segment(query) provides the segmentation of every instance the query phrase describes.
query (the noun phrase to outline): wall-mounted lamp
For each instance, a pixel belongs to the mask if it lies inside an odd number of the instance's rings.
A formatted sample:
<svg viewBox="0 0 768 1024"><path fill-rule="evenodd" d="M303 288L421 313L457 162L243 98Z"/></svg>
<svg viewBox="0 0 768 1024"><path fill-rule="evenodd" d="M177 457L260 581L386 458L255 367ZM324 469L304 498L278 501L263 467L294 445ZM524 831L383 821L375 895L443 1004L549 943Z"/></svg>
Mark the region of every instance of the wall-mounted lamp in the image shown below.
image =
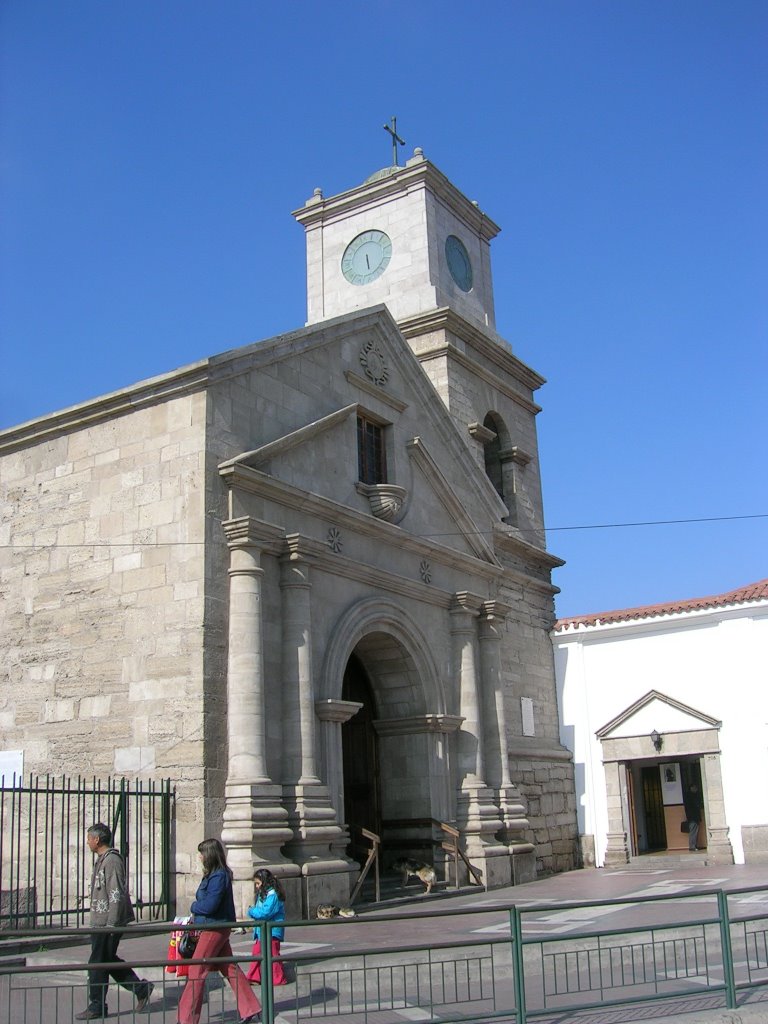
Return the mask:
<svg viewBox="0 0 768 1024"><path fill-rule="evenodd" d="M657 730L652 730L654 731L650 734L650 738L656 751L659 752L662 750L663 742L663 738Z"/></svg>

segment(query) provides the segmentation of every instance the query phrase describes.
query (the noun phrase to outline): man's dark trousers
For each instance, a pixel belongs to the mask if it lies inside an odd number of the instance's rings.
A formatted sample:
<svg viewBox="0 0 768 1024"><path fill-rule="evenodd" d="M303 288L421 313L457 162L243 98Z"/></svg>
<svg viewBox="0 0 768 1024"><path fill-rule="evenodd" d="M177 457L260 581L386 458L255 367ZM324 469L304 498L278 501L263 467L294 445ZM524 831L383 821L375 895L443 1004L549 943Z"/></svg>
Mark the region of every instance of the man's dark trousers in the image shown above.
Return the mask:
<svg viewBox="0 0 768 1024"><path fill-rule="evenodd" d="M147 994L147 985L129 967L116 967L112 968L90 968L88 972L88 1010L105 1013L107 989L110 976L120 985L132 992L138 999ZM95 932L91 937L92 948L89 963L124 963L117 955L117 948L123 933L117 932Z"/></svg>

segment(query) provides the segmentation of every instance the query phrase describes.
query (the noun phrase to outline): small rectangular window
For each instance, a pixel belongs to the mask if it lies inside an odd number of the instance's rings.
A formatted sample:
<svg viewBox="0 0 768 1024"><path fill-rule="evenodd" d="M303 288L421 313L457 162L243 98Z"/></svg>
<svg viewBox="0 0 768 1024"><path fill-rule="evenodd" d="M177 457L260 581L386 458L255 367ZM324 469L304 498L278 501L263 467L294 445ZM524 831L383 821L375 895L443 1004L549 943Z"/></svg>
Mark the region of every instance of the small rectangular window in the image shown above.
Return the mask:
<svg viewBox="0 0 768 1024"><path fill-rule="evenodd" d="M357 416L358 453L358 469L359 479L362 483L371 484L386 483L386 461L384 427L361 416Z"/></svg>

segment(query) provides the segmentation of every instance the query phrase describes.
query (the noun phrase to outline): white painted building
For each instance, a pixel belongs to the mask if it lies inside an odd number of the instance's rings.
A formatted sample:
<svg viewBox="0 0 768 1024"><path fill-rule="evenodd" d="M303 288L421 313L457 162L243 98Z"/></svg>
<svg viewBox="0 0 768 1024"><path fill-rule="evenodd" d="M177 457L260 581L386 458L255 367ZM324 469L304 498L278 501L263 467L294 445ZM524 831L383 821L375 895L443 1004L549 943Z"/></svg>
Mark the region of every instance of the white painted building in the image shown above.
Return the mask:
<svg viewBox="0 0 768 1024"><path fill-rule="evenodd" d="M665 850L688 852L688 840L681 823L687 820L682 787L699 781L704 804L697 846L708 863L768 862L768 694L765 653L768 648L768 579L720 595L561 619L553 629L562 743L573 752L582 854L585 866L616 866L643 855Z"/></svg>

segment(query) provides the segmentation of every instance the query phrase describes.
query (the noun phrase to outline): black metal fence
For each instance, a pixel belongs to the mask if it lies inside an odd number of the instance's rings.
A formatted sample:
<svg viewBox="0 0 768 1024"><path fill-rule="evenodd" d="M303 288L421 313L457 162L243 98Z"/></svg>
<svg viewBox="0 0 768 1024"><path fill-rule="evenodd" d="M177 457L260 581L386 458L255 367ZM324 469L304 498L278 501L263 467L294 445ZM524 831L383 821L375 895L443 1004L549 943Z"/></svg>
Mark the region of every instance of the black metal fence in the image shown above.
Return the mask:
<svg viewBox="0 0 768 1024"><path fill-rule="evenodd" d="M129 888L139 920L168 920L171 915L171 828L173 797L170 780L57 778L30 776L27 781L14 775L11 781L0 779L0 929L33 927L76 926L84 923L88 908L88 889L93 859L85 843L86 828L99 821L113 829L114 843L126 861Z"/></svg>

